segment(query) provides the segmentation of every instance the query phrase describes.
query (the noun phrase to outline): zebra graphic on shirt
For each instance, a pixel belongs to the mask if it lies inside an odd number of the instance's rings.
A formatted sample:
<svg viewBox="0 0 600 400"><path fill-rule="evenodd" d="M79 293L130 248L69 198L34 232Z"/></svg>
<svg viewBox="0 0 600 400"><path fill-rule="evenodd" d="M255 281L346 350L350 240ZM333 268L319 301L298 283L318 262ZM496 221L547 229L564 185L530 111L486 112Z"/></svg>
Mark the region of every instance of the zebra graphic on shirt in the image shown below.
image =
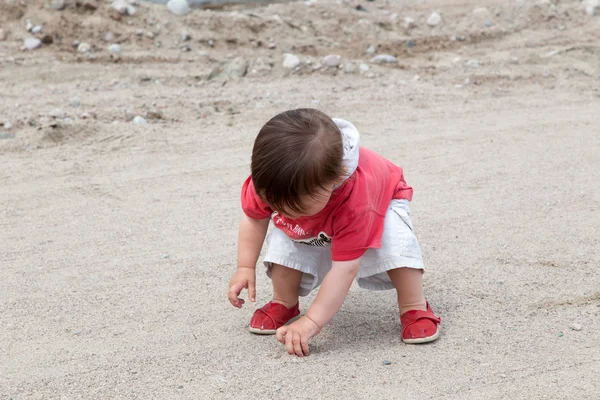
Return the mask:
<svg viewBox="0 0 600 400"><path fill-rule="evenodd" d="M318 237L309 238L305 239L297 239L293 241L297 241L296 242L312 246L321 247L327 247L331 246L332 238L328 236L325 232L320 232L318 236Z"/></svg>

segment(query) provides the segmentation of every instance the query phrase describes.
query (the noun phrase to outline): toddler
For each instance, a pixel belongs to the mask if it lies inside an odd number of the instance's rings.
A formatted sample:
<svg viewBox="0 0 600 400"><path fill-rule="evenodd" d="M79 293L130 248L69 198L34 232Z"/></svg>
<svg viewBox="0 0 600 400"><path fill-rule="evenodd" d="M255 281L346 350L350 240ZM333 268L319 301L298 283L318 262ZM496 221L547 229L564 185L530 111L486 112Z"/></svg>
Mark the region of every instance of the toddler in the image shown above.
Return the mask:
<svg viewBox="0 0 600 400"><path fill-rule="evenodd" d="M312 109L299 109L282 112L263 125L255 141L251 161L251 175L243 184L241 198L244 213L239 226L237 269L229 285L228 299L233 306L240 308L245 301L238 296L245 287L250 301L255 302L255 267L271 220L274 226L267 239L268 248L264 261L267 273L273 284L273 299L254 313L249 325L250 332L258 334L274 334L289 352L301 357L309 353L308 339L318 334L339 310L355 278L360 287L375 290L396 289L402 328L402 340L406 343L426 343L438 339L440 319L434 314L423 293L422 284L423 262L419 245L411 224L409 202L414 191L405 182L402 169L374 152L359 146L359 133L351 123L341 119L332 119L320 111ZM305 296L321 285L314 301L303 316L299 318L299 296Z"/></svg>

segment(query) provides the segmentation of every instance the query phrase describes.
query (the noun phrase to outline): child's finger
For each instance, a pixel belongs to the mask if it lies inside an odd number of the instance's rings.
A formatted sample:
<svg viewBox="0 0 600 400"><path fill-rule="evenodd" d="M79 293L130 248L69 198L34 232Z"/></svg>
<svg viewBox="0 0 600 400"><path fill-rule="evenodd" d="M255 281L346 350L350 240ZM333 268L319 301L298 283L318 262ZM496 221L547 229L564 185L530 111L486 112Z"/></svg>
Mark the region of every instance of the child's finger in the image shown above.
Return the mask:
<svg viewBox="0 0 600 400"><path fill-rule="evenodd" d="M251 302L255 302L256 294L256 289L255 282L254 280L250 280L248 283L248 293L249 299Z"/></svg>
<svg viewBox="0 0 600 400"><path fill-rule="evenodd" d="M290 334L286 334L285 339L285 344L288 354L293 355L295 354L294 350L294 346L292 341L293 339L293 332L288 333Z"/></svg>
<svg viewBox="0 0 600 400"><path fill-rule="evenodd" d="M228 294L228 298L231 304L234 306L239 308L243 304L241 299L238 298L238 297L240 293L243 288L243 284L237 283L232 285L229 289Z"/></svg>
<svg viewBox="0 0 600 400"><path fill-rule="evenodd" d="M308 338L305 336L301 338L301 344L302 350L304 355L308 356L309 355L309 351Z"/></svg>
<svg viewBox="0 0 600 400"><path fill-rule="evenodd" d="M293 336L292 341L294 352L297 356L302 357L304 356L303 350L301 344L301 339L300 334L294 332Z"/></svg>
<svg viewBox="0 0 600 400"><path fill-rule="evenodd" d="M285 338L287 331L287 327L285 326L278 329L277 329L276 333L276 337L278 341L282 344L285 344Z"/></svg>

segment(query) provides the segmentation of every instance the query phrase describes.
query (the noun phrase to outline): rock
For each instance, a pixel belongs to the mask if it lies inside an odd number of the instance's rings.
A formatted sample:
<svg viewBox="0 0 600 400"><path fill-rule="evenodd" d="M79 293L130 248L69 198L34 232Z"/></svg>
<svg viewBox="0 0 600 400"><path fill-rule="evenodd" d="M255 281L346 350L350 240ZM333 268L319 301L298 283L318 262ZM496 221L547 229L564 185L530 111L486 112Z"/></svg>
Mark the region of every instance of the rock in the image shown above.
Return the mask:
<svg viewBox="0 0 600 400"><path fill-rule="evenodd" d="M121 46L118 44L110 44L112 45L108 46L108 51L113 54L117 55L121 53Z"/></svg>
<svg viewBox="0 0 600 400"><path fill-rule="evenodd" d="M185 31L181 33L180 40L183 41L187 41L191 40L191 36L187 31L186 33Z"/></svg>
<svg viewBox="0 0 600 400"><path fill-rule="evenodd" d="M357 72L358 70L357 66L353 63L346 63L344 66L344 72L348 74L352 74Z"/></svg>
<svg viewBox="0 0 600 400"><path fill-rule="evenodd" d="M126 109L125 112L125 117L126 121L132 121L134 119L135 115L130 109Z"/></svg>
<svg viewBox="0 0 600 400"><path fill-rule="evenodd" d="M114 39L114 34L112 32L108 31L109 32L105 32L105 34L103 36L103 40L106 42L112 42Z"/></svg>
<svg viewBox="0 0 600 400"><path fill-rule="evenodd" d="M146 120L146 119L142 118L144 117L139 116L135 116L133 119L133 123L137 125L146 125L148 124Z"/></svg>
<svg viewBox="0 0 600 400"><path fill-rule="evenodd" d="M570 325L570 329L574 330L575 331L581 331L583 329L582 325L577 323L574 323Z"/></svg>
<svg viewBox="0 0 600 400"><path fill-rule="evenodd" d="M72 48L73 46L76 50L77 49L80 43L78 40L73 40L72 44Z"/></svg>
<svg viewBox="0 0 600 400"><path fill-rule="evenodd" d="M224 77L229 78L236 77L240 78L245 76L247 74L249 63L241 57L237 57L232 60L222 63L214 69L209 75L208 79L214 79L218 77Z"/></svg>
<svg viewBox="0 0 600 400"><path fill-rule="evenodd" d="M144 32L144 30L140 28L137 28L135 32L136 36L143 36Z"/></svg>
<svg viewBox="0 0 600 400"><path fill-rule="evenodd" d="M249 75L256 76L263 76L269 74L275 64L274 60L268 57L257 57L252 63L249 68Z"/></svg>
<svg viewBox="0 0 600 400"><path fill-rule="evenodd" d="M0 29L0 41L5 41L8 37L8 35L7 31L1 28Z"/></svg>
<svg viewBox="0 0 600 400"><path fill-rule="evenodd" d="M416 44L414 40L408 40L406 41L406 45L408 48L412 48L416 46Z"/></svg>
<svg viewBox="0 0 600 400"><path fill-rule="evenodd" d="M190 45L188 44L186 44L181 47L181 48L182 51L186 52L190 52L192 50Z"/></svg>
<svg viewBox="0 0 600 400"><path fill-rule="evenodd" d="M149 31L147 32L146 33L146 37L151 38L149 39L153 39L155 38L155 34L153 32Z"/></svg>
<svg viewBox="0 0 600 400"><path fill-rule="evenodd" d="M365 63L361 63L359 66L359 69L361 73L365 73L369 71L370 67L369 65Z"/></svg>
<svg viewBox="0 0 600 400"><path fill-rule="evenodd" d="M375 45L371 45L367 48L366 53L366 54L371 55L375 55L377 51L377 49Z"/></svg>
<svg viewBox="0 0 600 400"><path fill-rule="evenodd" d="M66 4L65 0L53 0L51 3L51 7L56 10L59 11L63 10L66 8Z"/></svg>
<svg viewBox="0 0 600 400"><path fill-rule="evenodd" d="M322 61L323 65L329 68L336 68L340 65L341 61L341 56L332 54L325 56Z"/></svg>
<svg viewBox="0 0 600 400"><path fill-rule="evenodd" d="M35 34L40 33L42 30L42 26L40 25L36 25L38 26L34 26L31 30L32 33Z"/></svg>
<svg viewBox="0 0 600 400"><path fill-rule="evenodd" d="M29 37L31 38L26 38L24 41L24 48L27 50L32 50L36 49L40 47L42 43L40 39L36 38L33 38Z"/></svg>
<svg viewBox="0 0 600 400"><path fill-rule="evenodd" d="M162 111L155 109L154 110L150 110L146 112L146 118L150 120L161 120L165 119L165 117Z"/></svg>
<svg viewBox="0 0 600 400"><path fill-rule="evenodd" d="M91 45L87 43L83 42L77 46L77 51L80 53L87 53L91 51Z"/></svg>
<svg viewBox="0 0 600 400"><path fill-rule="evenodd" d="M299 66L300 65L300 61L298 57L296 55L287 53L284 56L283 67L287 69L293 69Z"/></svg>
<svg viewBox="0 0 600 400"><path fill-rule="evenodd" d="M441 23L442 19L441 15L439 13L435 12L434 12L428 17L427 22L428 25L433 27L438 25Z"/></svg>
<svg viewBox="0 0 600 400"><path fill-rule="evenodd" d="M112 2L111 7L113 9L118 13L122 15L130 15L130 16L135 14L137 10L136 10L135 6L134 6L125 0L116 0Z"/></svg>
<svg viewBox="0 0 600 400"><path fill-rule="evenodd" d="M76 96L71 99L71 105L76 108L78 108L80 105L80 101L79 97Z"/></svg>
<svg viewBox="0 0 600 400"><path fill-rule="evenodd" d="M167 3L167 7L170 12L176 15L183 16L183 15L187 15L191 10L191 9L187 0L171 0Z"/></svg>
<svg viewBox="0 0 600 400"><path fill-rule="evenodd" d="M66 112L61 109L57 108L56 108L52 110L48 113L48 115L49 117L57 119L63 119L67 117L67 116Z"/></svg>
<svg viewBox="0 0 600 400"><path fill-rule="evenodd" d="M10 130L13 127L11 123L9 122L4 122L3 125L4 129Z"/></svg>
<svg viewBox="0 0 600 400"><path fill-rule="evenodd" d="M473 59L466 61L466 66L470 68L478 68L480 67L480 63L479 60Z"/></svg>
<svg viewBox="0 0 600 400"><path fill-rule="evenodd" d="M405 29L412 29L416 27L416 25L415 20L409 17L405 17L404 20L403 25Z"/></svg>
<svg viewBox="0 0 600 400"><path fill-rule="evenodd" d="M27 31L31 31L32 30L34 26L31 21L32 20L27 19L26 24L26 29Z"/></svg>
<svg viewBox="0 0 600 400"><path fill-rule="evenodd" d="M597 14L599 12L600 8L600 0L587 0L585 4L585 11L587 15L593 16Z"/></svg>
<svg viewBox="0 0 600 400"><path fill-rule="evenodd" d="M7 132L0 131L0 140L11 139L15 138L15 134Z"/></svg>
<svg viewBox="0 0 600 400"><path fill-rule="evenodd" d="M369 61L372 63L378 64L382 64L397 63L398 62L397 58L391 55L387 54L381 54L374 57Z"/></svg>
<svg viewBox="0 0 600 400"><path fill-rule="evenodd" d="M392 362L387 360L383 360L382 364L385 365L391 365L392 363Z"/></svg>

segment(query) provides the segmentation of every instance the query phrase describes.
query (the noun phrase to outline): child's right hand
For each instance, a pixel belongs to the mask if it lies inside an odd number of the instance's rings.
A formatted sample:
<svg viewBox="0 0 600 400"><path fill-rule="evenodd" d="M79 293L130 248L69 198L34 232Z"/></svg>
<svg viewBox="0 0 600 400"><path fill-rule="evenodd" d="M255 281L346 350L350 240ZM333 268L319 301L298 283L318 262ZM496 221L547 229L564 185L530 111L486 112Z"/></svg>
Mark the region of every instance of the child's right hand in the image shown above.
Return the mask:
<svg viewBox="0 0 600 400"><path fill-rule="evenodd" d="M245 267L238 267L229 284L228 297L229 300L232 305L237 308L241 308L245 301L238 297L245 287L248 291L248 297L251 302L255 302L256 291L255 286L255 268Z"/></svg>

